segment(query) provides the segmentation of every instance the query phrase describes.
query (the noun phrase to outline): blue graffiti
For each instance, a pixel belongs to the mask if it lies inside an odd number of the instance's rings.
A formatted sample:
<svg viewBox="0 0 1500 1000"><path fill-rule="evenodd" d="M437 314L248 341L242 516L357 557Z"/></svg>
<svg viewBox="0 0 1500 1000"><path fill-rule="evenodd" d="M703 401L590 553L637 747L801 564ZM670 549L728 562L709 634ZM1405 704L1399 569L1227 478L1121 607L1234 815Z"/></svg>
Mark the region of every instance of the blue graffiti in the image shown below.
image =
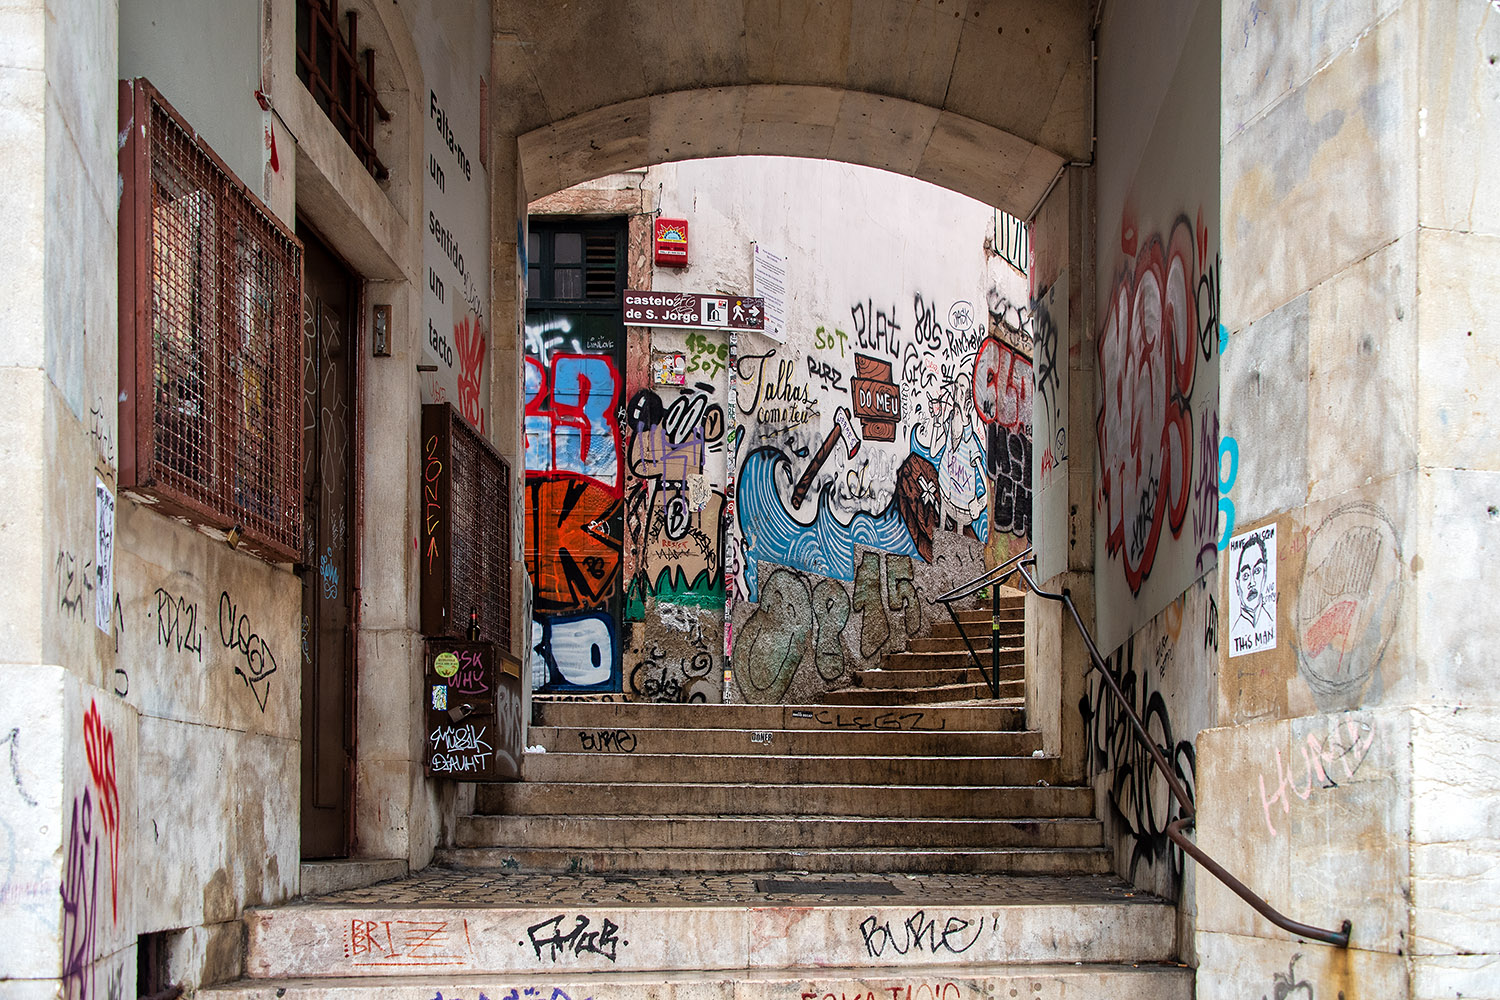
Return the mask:
<svg viewBox="0 0 1500 1000"><path fill-rule="evenodd" d="M332 552L331 545L320 558L320 566L319 573L322 583L322 597L327 600L336 600L339 594L340 582L340 574Z"/></svg>
<svg viewBox="0 0 1500 1000"><path fill-rule="evenodd" d="M794 479L790 459L775 447L765 446L750 453L737 480L737 505L745 556L744 580L749 601L758 602L757 564L761 560L852 583L855 572L855 546L902 555L921 555L894 501L880 514L856 513L848 524L839 521L830 510L831 483L820 492L814 519L808 524L794 518L776 482L779 470L786 494L790 493Z"/></svg>
<svg viewBox="0 0 1500 1000"><path fill-rule="evenodd" d="M622 679L620 640L613 616L607 613L593 612L567 615L540 615L533 621L532 640L534 651L547 672L542 686L550 690L619 691Z"/></svg>
<svg viewBox="0 0 1500 1000"><path fill-rule="evenodd" d="M1221 552L1226 549L1235 525L1235 505L1227 495L1237 479L1239 452L1237 441L1234 437L1226 435L1220 439L1219 456L1219 509L1224 521L1224 530L1216 548ZM1224 474L1224 457L1229 456L1229 472Z"/></svg>

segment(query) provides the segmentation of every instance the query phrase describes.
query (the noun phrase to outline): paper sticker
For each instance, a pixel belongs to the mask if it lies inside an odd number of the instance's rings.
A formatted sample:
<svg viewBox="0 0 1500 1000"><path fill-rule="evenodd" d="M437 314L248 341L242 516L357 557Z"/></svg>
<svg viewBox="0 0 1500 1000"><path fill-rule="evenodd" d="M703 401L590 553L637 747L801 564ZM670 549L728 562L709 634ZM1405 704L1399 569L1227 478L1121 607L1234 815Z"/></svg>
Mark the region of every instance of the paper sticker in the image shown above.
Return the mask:
<svg viewBox="0 0 1500 1000"><path fill-rule="evenodd" d="M686 384L686 359L683 353L669 353L653 355L652 371L655 384L660 385L671 385L682 386Z"/></svg>
<svg viewBox="0 0 1500 1000"><path fill-rule="evenodd" d="M94 563L97 568L96 595L96 626L108 636L111 632L112 609L114 596L113 579L113 557L116 501L108 486L96 476L96 550Z"/></svg>
<svg viewBox="0 0 1500 1000"><path fill-rule="evenodd" d="M1275 525L1271 524L1232 538L1229 546L1230 592L1230 657L1276 648L1277 643L1277 586Z"/></svg>
<svg viewBox="0 0 1500 1000"><path fill-rule="evenodd" d="M449 678L455 675L459 668L459 658L452 652L444 652L437 655L434 662L434 670L440 677Z"/></svg>
<svg viewBox="0 0 1500 1000"><path fill-rule="evenodd" d="M448 707L448 689L446 685L433 685L432 689L431 706L433 710L446 711Z"/></svg>

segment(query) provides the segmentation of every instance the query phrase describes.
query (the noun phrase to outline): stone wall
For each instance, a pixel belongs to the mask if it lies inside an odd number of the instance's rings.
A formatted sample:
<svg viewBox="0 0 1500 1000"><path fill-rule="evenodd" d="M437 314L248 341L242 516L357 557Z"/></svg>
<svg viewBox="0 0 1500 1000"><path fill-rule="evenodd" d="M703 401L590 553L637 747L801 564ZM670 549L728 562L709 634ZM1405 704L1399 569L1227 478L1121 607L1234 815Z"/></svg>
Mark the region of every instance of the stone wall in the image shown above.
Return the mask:
<svg viewBox="0 0 1500 1000"><path fill-rule="evenodd" d="M1492 774L1484 765L1494 695L1483 668L1488 656L1467 612L1490 545L1495 452L1486 433L1489 403L1467 381L1493 361L1488 279L1500 215L1475 166L1493 160L1500 22L1491 4L1412 1L1337 8L1326 15L1250 3L1226 5L1223 18L1224 316L1230 339L1224 351L1223 436L1233 455L1223 487L1236 512L1231 534L1274 538L1271 601L1262 624L1223 646L1217 698L1221 728L1199 741L1200 841L1293 918L1324 926L1353 921L1350 952L1297 942L1255 919L1218 885L1199 879L1200 997L1243 995L1243 983L1279 983L1318 996L1479 996L1493 990L1498 942L1483 902L1493 897ZM1221 569L1220 605L1231 633L1248 594L1258 550L1250 546Z"/></svg>

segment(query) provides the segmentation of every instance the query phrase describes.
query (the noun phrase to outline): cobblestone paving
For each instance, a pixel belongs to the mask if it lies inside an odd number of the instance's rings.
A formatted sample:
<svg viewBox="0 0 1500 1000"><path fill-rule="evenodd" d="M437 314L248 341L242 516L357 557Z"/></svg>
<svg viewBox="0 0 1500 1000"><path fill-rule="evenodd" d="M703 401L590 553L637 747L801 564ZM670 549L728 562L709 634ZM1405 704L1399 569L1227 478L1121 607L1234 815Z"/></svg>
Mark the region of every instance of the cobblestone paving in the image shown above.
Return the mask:
<svg viewBox="0 0 1500 1000"><path fill-rule="evenodd" d="M749 873L615 874L536 874L479 869L433 867L404 878L309 899L310 904L387 908L509 907L602 906L751 906L988 905L1161 902L1161 898L1136 890L1115 876L1055 876Z"/></svg>

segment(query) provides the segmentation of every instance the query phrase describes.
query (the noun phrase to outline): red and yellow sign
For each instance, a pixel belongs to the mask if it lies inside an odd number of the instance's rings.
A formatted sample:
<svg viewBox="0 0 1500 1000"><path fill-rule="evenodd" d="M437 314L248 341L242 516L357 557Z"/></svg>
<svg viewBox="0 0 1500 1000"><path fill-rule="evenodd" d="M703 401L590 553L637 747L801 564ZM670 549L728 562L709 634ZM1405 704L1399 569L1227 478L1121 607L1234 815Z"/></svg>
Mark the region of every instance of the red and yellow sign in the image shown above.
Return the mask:
<svg viewBox="0 0 1500 1000"><path fill-rule="evenodd" d="M688 266L688 220L659 218L655 220L655 263L659 266L684 267Z"/></svg>

